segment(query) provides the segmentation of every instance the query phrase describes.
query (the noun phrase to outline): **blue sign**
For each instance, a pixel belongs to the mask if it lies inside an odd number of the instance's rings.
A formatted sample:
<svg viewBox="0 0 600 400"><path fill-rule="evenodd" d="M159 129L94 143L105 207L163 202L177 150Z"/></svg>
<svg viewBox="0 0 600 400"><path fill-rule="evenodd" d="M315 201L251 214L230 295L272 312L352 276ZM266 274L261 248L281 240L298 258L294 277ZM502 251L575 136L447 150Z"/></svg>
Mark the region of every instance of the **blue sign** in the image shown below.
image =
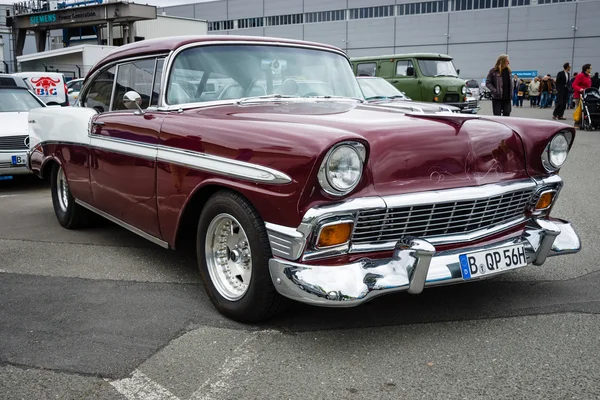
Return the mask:
<svg viewBox="0 0 600 400"><path fill-rule="evenodd" d="M518 77L519 78L534 78L538 76L538 71L536 70L529 70L517 71L513 70L512 72L513 76L515 73Z"/></svg>
<svg viewBox="0 0 600 400"><path fill-rule="evenodd" d="M56 14L44 14L46 15L41 15L31 16L30 19L30 24L35 25L42 23L52 23L57 21L57 19Z"/></svg>

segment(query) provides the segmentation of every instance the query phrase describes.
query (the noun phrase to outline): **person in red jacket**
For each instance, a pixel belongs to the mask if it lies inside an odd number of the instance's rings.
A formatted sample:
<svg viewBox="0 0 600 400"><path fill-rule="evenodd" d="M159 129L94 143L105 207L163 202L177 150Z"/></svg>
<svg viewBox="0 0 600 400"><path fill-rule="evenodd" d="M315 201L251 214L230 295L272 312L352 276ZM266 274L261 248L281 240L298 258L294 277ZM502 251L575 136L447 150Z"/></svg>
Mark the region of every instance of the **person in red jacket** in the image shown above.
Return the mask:
<svg viewBox="0 0 600 400"><path fill-rule="evenodd" d="M585 64L582 68L582 73L578 74L575 78L572 85L573 89L573 97L577 104L580 97L581 99L582 92L586 89L591 87L591 78L590 76L592 68L591 64ZM579 122L575 122L575 128L579 128Z"/></svg>

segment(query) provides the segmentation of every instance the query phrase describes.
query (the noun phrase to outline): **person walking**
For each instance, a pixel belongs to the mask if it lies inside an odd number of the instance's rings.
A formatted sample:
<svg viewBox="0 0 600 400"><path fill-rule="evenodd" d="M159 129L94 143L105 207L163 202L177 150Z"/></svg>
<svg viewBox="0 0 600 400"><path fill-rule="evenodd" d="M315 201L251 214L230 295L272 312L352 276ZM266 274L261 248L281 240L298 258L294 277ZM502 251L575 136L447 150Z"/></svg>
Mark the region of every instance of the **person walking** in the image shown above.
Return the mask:
<svg viewBox="0 0 600 400"><path fill-rule="evenodd" d="M539 89L540 85L539 78L535 76L534 80L530 81L529 88L530 107L534 107L538 105L539 105Z"/></svg>
<svg viewBox="0 0 600 400"><path fill-rule="evenodd" d="M597 89L600 89L600 79L599 74L597 71L592 78L591 83L592 81L591 86Z"/></svg>
<svg viewBox="0 0 600 400"><path fill-rule="evenodd" d="M575 106L573 102L573 89L572 85L574 81L574 80L578 73L576 72L575 72L569 81L568 84L569 97L567 107L569 109L573 109Z"/></svg>
<svg viewBox="0 0 600 400"><path fill-rule="evenodd" d="M550 84L548 78L548 76L544 76L540 84L540 94L541 98L540 103L540 108L545 108L548 101L549 96Z"/></svg>
<svg viewBox="0 0 600 400"><path fill-rule="evenodd" d="M564 115L565 110L568 100L568 83L570 79L570 73L571 67L568 62L563 65L563 70L558 73L556 79L556 89L557 93L556 104L555 108L553 112L553 120L565 120Z"/></svg>
<svg viewBox="0 0 600 400"><path fill-rule="evenodd" d="M510 62L508 55L502 53L498 58L494 67L489 72L486 79L486 87L492 92L492 102L493 114L499 116L510 116L511 110L511 100L514 88L511 78Z"/></svg>
<svg viewBox="0 0 600 400"><path fill-rule="evenodd" d="M518 106L518 92L519 82L518 75L514 73L512 85L513 89L512 98L513 102L513 106Z"/></svg>
<svg viewBox="0 0 600 400"><path fill-rule="evenodd" d="M518 102L517 106L522 108L523 106L523 101L524 95L527 90L527 85L525 84L523 79L520 79L519 82L518 90L517 94L518 98Z"/></svg>
<svg viewBox="0 0 600 400"><path fill-rule="evenodd" d="M574 91L573 96L575 100L578 105L575 114L579 109L579 114L581 114L580 105L580 101L582 94L584 90L591 87L592 81L590 76L592 68L591 64L586 64L582 66L582 72L577 75L573 83L573 89ZM574 118L576 120L574 125L575 129L580 127L580 119Z"/></svg>

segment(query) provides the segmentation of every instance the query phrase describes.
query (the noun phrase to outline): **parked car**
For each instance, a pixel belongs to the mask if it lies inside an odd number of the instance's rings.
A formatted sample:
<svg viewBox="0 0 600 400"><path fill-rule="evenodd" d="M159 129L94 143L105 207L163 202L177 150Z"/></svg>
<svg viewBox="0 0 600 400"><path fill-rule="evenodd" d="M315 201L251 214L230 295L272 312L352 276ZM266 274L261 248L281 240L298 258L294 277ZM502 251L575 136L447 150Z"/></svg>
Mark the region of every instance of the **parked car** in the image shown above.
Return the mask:
<svg viewBox="0 0 600 400"><path fill-rule="evenodd" d="M17 83L21 82L24 86L19 86L15 83L6 82L8 78L0 76L0 82L10 84L5 86L0 86L0 137L0 180L12 179L14 175L31 174L31 171L27 169L26 165L27 159L27 152L29 148L28 123L28 114L31 109L41 107L45 107L45 104L27 89L19 78L15 79Z"/></svg>
<svg viewBox="0 0 600 400"><path fill-rule="evenodd" d="M69 102L71 106L75 105L76 102L80 91L84 81L83 77L78 79L73 79L68 82L67 83L67 91Z"/></svg>
<svg viewBox="0 0 600 400"><path fill-rule="evenodd" d="M62 73L44 72L39 72L32 71L28 72L13 73L13 75L24 79L33 89L34 94L42 100L47 105L52 105L69 106L68 92L64 76Z"/></svg>
<svg viewBox="0 0 600 400"><path fill-rule="evenodd" d="M465 82L468 94L470 92L471 96L477 99L480 98L481 86L479 82L475 79L465 80Z"/></svg>
<svg viewBox="0 0 600 400"><path fill-rule="evenodd" d="M376 77L357 77L360 87L368 103L402 110L406 112L417 113L460 112L458 107L434 103L416 102L413 101L384 79Z"/></svg>
<svg viewBox="0 0 600 400"><path fill-rule="evenodd" d="M33 89L26 80L20 77L10 74L0 73L0 86L9 87L20 87L32 90Z"/></svg>
<svg viewBox="0 0 600 400"><path fill-rule="evenodd" d="M366 105L346 54L334 46L278 38L210 35L147 40L119 47L91 68L76 107L35 109L31 112L29 166L38 175L51 178L51 197L57 220L65 228L74 229L93 224L96 213L165 248L175 248L185 239L194 238L202 281L211 301L222 314L240 321L260 321L281 311L287 298L315 305L337 307L356 306L382 294L404 291L420 293L425 287L478 280L531 264L542 265L547 257L577 252L581 242L569 222L549 216L563 182L559 174L575 138L575 129L559 122L449 114L407 114L397 109ZM206 101L203 85L214 77L240 86L239 98ZM303 97L292 91L300 80L319 81L333 89L331 95ZM189 80L190 70L203 72L195 91L179 91ZM250 96L259 81L267 82L260 96ZM283 94L275 92L275 85L288 85Z"/></svg>
<svg viewBox="0 0 600 400"><path fill-rule="evenodd" d="M430 53L416 53L414 54L400 54L351 58L353 69L356 76L375 76L384 78L409 97L416 101L442 103L455 106L467 113L473 113L473 103L467 101L467 88L464 80L458 78L459 70L454 69L453 58L447 55Z"/></svg>

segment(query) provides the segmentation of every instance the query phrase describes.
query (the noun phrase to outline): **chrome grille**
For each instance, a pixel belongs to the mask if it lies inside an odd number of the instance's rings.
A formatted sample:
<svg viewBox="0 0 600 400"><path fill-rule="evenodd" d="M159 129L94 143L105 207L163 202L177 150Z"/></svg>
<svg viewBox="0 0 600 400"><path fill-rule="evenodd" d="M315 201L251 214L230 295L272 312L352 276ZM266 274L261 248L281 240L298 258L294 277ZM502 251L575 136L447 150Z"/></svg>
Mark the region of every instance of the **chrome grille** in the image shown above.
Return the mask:
<svg viewBox="0 0 600 400"><path fill-rule="evenodd" d="M467 101L467 107L468 109L472 109L476 108L478 104L477 105L477 100L473 99Z"/></svg>
<svg viewBox="0 0 600 400"><path fill-rule="evenodd" d="M0 169L3 168L10 168L14 166L10 163L12 162L0 162Z"/></svg>
<svg viewBox="0 0 600 400"><path fill-rule="evenodd" d="M533 189L526 189L480 199L398 207L385 210L368 210L359 212L352 238L352 244L369 243L383 243L398 240L404 236L409 235L423 237L468 233L508 222L524 215L532 197Z"/></svg>
<svg viewBox="0 0 600 400"><path fill-rule="evenodd" d="M11 150L27 150L28 146L25 143L25 139L27 139L29 135L20 135L18 136L12 136L0 137L0 151Z"/></svg>

